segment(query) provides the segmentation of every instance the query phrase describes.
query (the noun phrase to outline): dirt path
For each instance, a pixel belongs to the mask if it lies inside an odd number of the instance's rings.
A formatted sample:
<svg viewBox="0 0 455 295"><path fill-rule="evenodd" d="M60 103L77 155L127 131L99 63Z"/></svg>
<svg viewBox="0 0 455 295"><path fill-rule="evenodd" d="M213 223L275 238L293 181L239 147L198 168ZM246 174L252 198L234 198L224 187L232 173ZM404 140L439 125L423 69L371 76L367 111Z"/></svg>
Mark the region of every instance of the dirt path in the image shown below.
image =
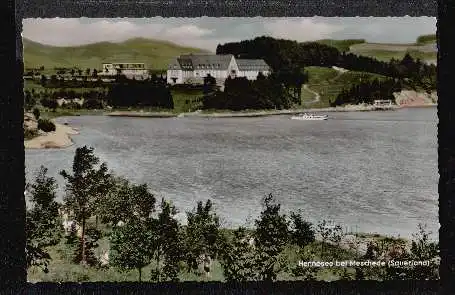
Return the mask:
<svg viewBox="0 0 455 295"><path fill-rule="evenodd" d="M340 76L349 71L349 70L335 66L332 66L332 69L336 70L338 72L337 76L336 76L329 81L332 82L333 82L337 80Z"/></svg>
<svg viewBox="0 0 455 295"><path fill-rule="evenodd" d="M308 87L308 84L304 84L303 87L303 88L314 95L314 100L308 102L304 102L304 104L312 104L316 103L320 101L320 94L313 90ZM331 67L338 72L336 76L334 78L330 79L330 82L334 82L342 75L348 71L347 69L341 68L335 66Z"/></svg>
<svg viewBox="0 0 455 295"><path fill-rule="evenodd" d="M304 104L313 104L320 101L320 94L316 92L309 88L307 84L304 84L303 87L305 90L313 94L314 96L314 100L308 102L304 102Z"/></svg>

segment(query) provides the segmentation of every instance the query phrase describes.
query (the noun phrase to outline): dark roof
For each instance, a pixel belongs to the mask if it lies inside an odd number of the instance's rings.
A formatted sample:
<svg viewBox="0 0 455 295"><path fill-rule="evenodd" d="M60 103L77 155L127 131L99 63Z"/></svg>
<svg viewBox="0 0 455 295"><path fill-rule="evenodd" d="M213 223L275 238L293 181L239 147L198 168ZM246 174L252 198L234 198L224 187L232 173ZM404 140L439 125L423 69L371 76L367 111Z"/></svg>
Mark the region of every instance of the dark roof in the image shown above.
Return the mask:
<svg viewBox="0 0 455 295"><path fill-rule="evenodd" d="M173 69L180 70L182 69L179 62L177 58L176 58L174 59L173 59L169 65L168 69L169 68L171 70Z"/></svg>
<svg viewBox="0 0 455 295"><path fill-rule="evenodd" d="M263 59L236 59L236 62L240 71L269 71L270 69L269 67Z"/></svg>
<svg viewBox="0 0 455 295"><path fill-rule="evenodd" d="M226 55L204 54L185 54L187 55L182 55L176 59L177 60L169 65L169 69L195 70L196 69L212 69L227 70L230 63L232 59L233 55ZM174 65L176 66L174 69Z"/></svg>

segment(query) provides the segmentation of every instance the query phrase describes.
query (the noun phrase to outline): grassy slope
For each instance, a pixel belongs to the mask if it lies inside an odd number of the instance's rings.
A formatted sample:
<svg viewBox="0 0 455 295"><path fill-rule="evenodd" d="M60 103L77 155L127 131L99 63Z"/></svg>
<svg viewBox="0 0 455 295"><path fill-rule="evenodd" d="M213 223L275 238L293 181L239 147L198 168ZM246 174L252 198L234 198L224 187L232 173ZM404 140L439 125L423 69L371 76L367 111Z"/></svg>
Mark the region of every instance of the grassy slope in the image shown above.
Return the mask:
<svg viewBox="0 0 455 295"><path fill-rule="evenodd" d="M371 80L376 78L383 79L387 77L381 75L370 73L351 71L340 74L339 72L331 68L315 67L314 66L305 68L309 75L308 87L312 90L319 93L321 96L321 102L311 106L314 107L329 107L329 100L333 101L340 92L344 89L348 89L352 86L359 83L361 81ZM307 91L302 91L302 101L310 101L314 99L314 95Z"/></svg>
<svg viewBox="0 0 455 295"><path fill-rule="evenodd" d="M392 59L392 58L397 59L401 59L408 53L415 59L420 58L418 59L425 60L436 60L437 56L436 52L423 52L418 50L406 49L411 47L403 46L403 50L399 51L391 50L363 48L359 46L355 45L351 47L350 52L356 54L375 58L382 61L388 61Z"/></svg>
<svg viewBox="0 0 455 295"><path fill-rule="evenodd" d="M343 52L350 52L355 54L373 57L383 61L388 61L393 58L401 60L408 51L414 58L418 58L424 60L436 60L436 52L424 52L420 50L420 46L430 45L436 43L436 35L423 35L418 37L415 43L407 44L392 44L370 43L363 39L351 39L341 40L327 39L317 40L316 42L334 47Z"/></svg>
<svg viewBox="0 0 455 295"><path fill-rule="evenodd" d="M350 52L361 55L369 56L374 57L380 60L387 61L393 58L398 59L402 59L407 52L414 58L418 58L424 60L435 60L437 56L435 52L425 52L421 50L426 46L430 46L436 44L437 39L435 33L430 35L422 35L417 38L415 43L411 44L386 44L364 43L351 44L350 48Z"/></svg>
<svg viewBox="0 0 455 295"><path fill-rule="evenodd" d="M160 70L166 69L172 58L181 54L192 52L196 53L205 52L205 50L181 46L165 41L153 40L141 38L135 38L120 43L102 42L79 46L65 47L59 47L46 45L31 41L24 38L23 42L24 46L24 58L25 68L34 68L44 65L45 68L64 67L70 68L75 66L84 69L88 67L100 69L102 62L144 62L148 68Z"/></svg>

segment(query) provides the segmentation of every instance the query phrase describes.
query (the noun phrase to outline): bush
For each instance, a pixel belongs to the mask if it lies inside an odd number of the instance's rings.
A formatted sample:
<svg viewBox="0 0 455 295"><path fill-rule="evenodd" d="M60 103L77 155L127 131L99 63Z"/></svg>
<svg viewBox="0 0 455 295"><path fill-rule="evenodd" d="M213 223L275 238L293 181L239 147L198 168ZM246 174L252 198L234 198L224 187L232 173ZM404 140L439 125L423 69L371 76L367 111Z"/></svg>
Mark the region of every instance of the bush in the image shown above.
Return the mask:
<svg viewBox="0 0 455 295"><path fill-rule="evenodd" d="M82 108L82 107L79 103L73 102L69 102L61 106L65 109L69 109L78 110Z"/></svg>
<svg viewBox="0 0 455 295"><path fill-rule="evenodd" d="M55 110L58 106L58 104L56 100L51 99L47 98L44 98L40 100L41 105L47 108Z"/></svg>
<svg viewBox="0 0 455 295"><path fill-rule="evenodd" d="M34 108L33 110L33 114L36 120L39 120L40 116L40 112L38 108Z"/></svg>
<svg viewBox="0 0 455 295"><path fill-rule="evenodd" d="M89 99L83 102L83 108L88 109L103 109L103 105L101 101L96 99Z"/></svg>
<svg viewBox="0 0 455 295"><path fill-rule="evenodd" d="M27 140L31 139L37 136L38 136L37 130L33 129L31 129L25 128L24 131L24 139Z"/></svg>
<svg viewBox="0 0 455 295"><path fill-rule="evenodd" d="M39 129L45 132L51 132L56 130L56 126L55 125L52 121L45 119L39 119L38 122L38 129Z"/></svg>

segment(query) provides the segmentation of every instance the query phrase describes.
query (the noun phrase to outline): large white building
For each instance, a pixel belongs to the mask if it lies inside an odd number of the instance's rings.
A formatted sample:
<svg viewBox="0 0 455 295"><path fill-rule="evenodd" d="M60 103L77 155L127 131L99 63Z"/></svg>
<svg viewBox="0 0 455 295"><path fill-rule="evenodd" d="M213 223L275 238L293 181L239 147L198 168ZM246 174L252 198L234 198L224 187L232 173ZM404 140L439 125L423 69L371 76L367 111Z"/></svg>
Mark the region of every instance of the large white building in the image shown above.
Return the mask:
<svg viewBox="0 0 455 295"><path fill-rule="evenodd" d="M134 78L140 80L147 79L149 76L148 70L146 68L144 63L102 63L103 72L99 75L110 76L116 76L117 74L121 74L125 76L130 79Z"/></svg>
<svg viewBox="0 0 455 295"><path fill-rule="evenodd" d="M186 55L182 55L174 59L169 65L167 72L167 83L172 84L198 84L203 83L203 79L208 75L214 77L217 81L217 83L223 83L228 76L235 77L245 77L251 80L255 80L260 72L266 76L270 74L270 67L261 59L237 59L231 54L226 55L204 54L188 54Z"/></svg>

